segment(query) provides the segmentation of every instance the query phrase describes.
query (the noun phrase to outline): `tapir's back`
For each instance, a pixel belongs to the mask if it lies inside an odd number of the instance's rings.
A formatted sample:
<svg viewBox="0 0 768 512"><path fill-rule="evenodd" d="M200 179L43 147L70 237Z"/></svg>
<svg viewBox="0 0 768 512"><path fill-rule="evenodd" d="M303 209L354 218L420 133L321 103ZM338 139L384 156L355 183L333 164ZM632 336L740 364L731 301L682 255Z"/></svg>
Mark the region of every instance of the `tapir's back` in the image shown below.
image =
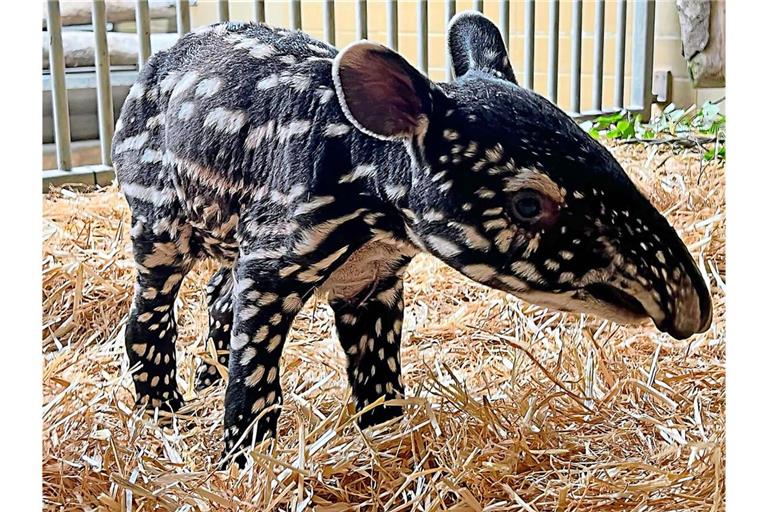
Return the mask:
<svg viewBox="0 0 768 512"><path fill-rule="evenodd" d="M217 204L221 212L215 217L224 220L243 196L256 199L269 192L289 194L296 184L312 181L312 187L322 187L324 180L310 179L321 173L305 163L328 166L326 153L349 159L347 136L351 130L336 100L331 77L332 60L337 50L302 33L256 24L225 23L211 26L185 36L170 49L156 54L150 59L130 93L118 123L113 152L119 181L128 195L132 188L149 187L163 194L178 196L193 221L203 215L202 210ZM348 162L338 162L337 168L348 167Z"/></svg>

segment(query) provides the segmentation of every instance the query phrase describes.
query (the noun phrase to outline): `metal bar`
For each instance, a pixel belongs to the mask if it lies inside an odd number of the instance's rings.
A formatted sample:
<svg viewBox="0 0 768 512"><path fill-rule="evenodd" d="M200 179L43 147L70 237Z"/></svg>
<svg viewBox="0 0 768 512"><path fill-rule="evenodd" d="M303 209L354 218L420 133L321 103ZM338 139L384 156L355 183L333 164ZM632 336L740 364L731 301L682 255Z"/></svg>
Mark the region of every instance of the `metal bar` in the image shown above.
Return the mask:
<svg viewBox="0 0 768 512"><path fill-rule="evenodd" d="M635 5L633 32L631 97L630 102L632 107L641 111L647 116L650 111L654 41L655 0L639 0Z"/></svg>
<svg viewBox="0 0 768 512"><path fill-rule="evenodd" d="M69 170L71 165L69 111L65 77L65 66L61 33L61 23L60 8L58 0L48 0L47 5L47 29L49 37L50 72L52 77L52 88L53 110L58 170Z"/></svg>
<svg viewBox="0 0 768 512"><path fill-rule="evenodd" d="M59 187L68 184L77 183L92 186L97 185L106 186L112 183L114 179L114 169L110 166L101 165L90 165L74 167L70 170L63 171L58 169L52 170L43 170L42 177L43 193L48 192L51 186Z"/></svg>
<svg viewBox="0 0 768 512"><path fill-rule="evenodd" d="M324 38L330 45L335 45L335 7L334 0L323 0L323 22Z"/></svg>
<svg viewBox="0 0 768 512"><path fill-rule="evenodd" d="M301 30L302 26L301 8L301 4L300 0L290 0L289 7L289 14L290 18L291 28L298 30Z"/></svg>
<svg viewBox="0 0 768 512"><path fill-rule="evenodd" d="M483 12L484 6L484 1L482 0L473 0L472 9L479 12Z"/></svg>
<svg viewBox="0 0 768 512"><path fill-rule="evenodd" d="M534 79L534 57L535 27L535 4L534 0L525 0L524 23L524 71L525 79L524 84L526 88L533 89Z"/></svg>
<svg viewBox="0 0 768 512"><path fill-rule="evenodd" d="M258 22L265 22L265 0L254 0L254 19Z"/></svg>
<svg viewBox="0 0 768 512"><path fill-rule="evenodd" d="M499 5L499 28L501 32L502 38L507 48L509 47L509 8L510 10L509 0L500 0Z"/></svg>
<svg viewBox="0 0 768 512"><path fill-rule="evenodd" d="M177 27L177 32L180 36L191 31L190 16L190 9L189 0L177 0L176 5Z"/></svg>
<svg viewBox="0 0 768 512"><path fill-rule="evenodd" d="M581 69L582 47L582 0L575 0L572 9L572 33L571 37L572 41L571 54L571 109L572 115L580 114L581 110Z"/></svg>
<svg viewBox="0 0 768 512"><path fill-rule="evenodd" d="M139 42L139 62L138 60L139 69L143 68L151 53L150 24L150 17L148 0L136 0L136 29Z"/></svg>
<svg viewBox="0 0 768 512"><path fill-rule="evenodd" d="M396 52L398 48L398 15L397 6L398 8L397 0L386 0L386 13L387 35L387 45Z"/></svg>
<svg viewBox="0 0 768 512"><path fill-rule="evenodd" d="M605 4L604 0L597 0L595 8L595 34L593 64L593 96L592 98L593 110L598 111L602 111L603 78L604 40L605 18Z"/></svg>
<svg viewBox="0 0 768 512"><path fill-rule="evenodd" d="M614 108L621 109L624 105L624 82L625 62L626 40L626 0L618 0L617 4L616 23L616 39L615 62L615 77L614 100Z"/></svg>
<svg viewBox="0 0 768 512"><path fill-rule="evenodd" d="M417 35L417 63L418 67L424 74L428 75L428 4L427 0L418 0L416 15Z"/></svg>
<svg viewBox="0 0 768 512"><path fill-rule="evenodd" d="M367 22L367 0L356 0L355 4L356 12L356 40L366 39L368 35Z"/></svg>
<svg viewBox="0 0 768 512"><path fill-rule="evenodd" d="M219 22L226 22L230 20L229 4L228 0L219 0L217 3L217 16Z"/></svg>
<svg viewBox="0 0 768 512"><path fill-rule="evenodd" d="M447 36L447 30L451 20L456 12L456 0L446 0L445 5L445 16L446 38ZM453 77L453 71L452 60L448 46L446 43L445 68L445 80L450 81Z"/></svg>
<svg viewBox="0 0 768 512"><path fill-rule="evenodd" d="M559 57L559 17L560 7L559 0L550 0L549 19L548 63L547 83L548 97L553 103L557 102L558 85Z"/></svg>
<svg viewBox="0 0 768 512"><path fill-rule="evenodd" d="M105 4L103 0L92 0L92 20L95 43L95 63L97 78L97 95L101 160L104 165L111 166L111 147L114 125L109 68L110 63L107 42Z"/></svg>

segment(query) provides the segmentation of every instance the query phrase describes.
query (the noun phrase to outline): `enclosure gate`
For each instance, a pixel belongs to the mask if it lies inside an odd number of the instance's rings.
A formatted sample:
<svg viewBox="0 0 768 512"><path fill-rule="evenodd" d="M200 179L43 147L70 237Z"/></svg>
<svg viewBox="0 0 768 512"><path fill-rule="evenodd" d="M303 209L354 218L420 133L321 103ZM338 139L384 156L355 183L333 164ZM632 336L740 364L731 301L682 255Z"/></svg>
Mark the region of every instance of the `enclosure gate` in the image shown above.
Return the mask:
<svg viewBox="0 0 768 512"><path fill-rule="evenodd" d="M581 104L582 61L582 0L574 0L572 14L570 85L572 105L561 105L573 118L582 119L622 109L633 112L647 112L651 101L651 80L653 60L655 0L637 0L632 2L634 10L632 31L630 101L625 105L625 59L627 32L627 0L616 0L614 101L610 107L603 105L603 70L605 31L605 0L595 0L595 10L592 105L584 111ZM114 125L105 4L98 0L92 1L92 22L95 41L95 64L101 165L72 167L70 121L62 36L62 25L59 0L48 0L47 5L47 27L49 38L49 62L57 169L43 171L43 187L61 183L109 184L114 176L110 154ZM546 96L556 104L558 99L558 75L560 0L537 1L524 0L524 54L522 86L533 89L534 66L535 9L541 4L547 4L548 11L547 77ZM149 0L136 0L135 15L139 48L137 65L140 70L151 54ZM428 0L403 0L416 2L417 67L426 74L428 69ZM386 16L386 44L394 50L398 49L398 0L384 0ZM321 0L323 16L323 38L330 44L335 44L335 0ZM356 39L366 39L368 32L366 0L355 0ZM190 31L190 0L176 0L177 32L181 35ZM499 0L499 27L505 42L509 43L509 24L510 0ZM288 0L290 28L302 29L301 0ZM265 21L265 0L254 0L253 5L253 20ZM229 21L229 1L219 0L217 4L218 21ZM444 0L445 10L444 30L456 10L456 0ZM472 8L484 12L484 0L473 0ZM450 59L446 58L445 80L451 79Z"/></svg>

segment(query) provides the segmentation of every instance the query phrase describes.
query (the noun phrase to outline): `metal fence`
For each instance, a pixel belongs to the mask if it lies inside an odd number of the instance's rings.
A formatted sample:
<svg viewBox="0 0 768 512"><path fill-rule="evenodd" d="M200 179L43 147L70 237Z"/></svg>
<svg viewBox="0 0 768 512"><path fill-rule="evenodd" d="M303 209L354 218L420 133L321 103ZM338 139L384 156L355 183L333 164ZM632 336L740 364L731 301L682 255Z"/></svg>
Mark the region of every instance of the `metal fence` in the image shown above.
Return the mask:
<svg viewBox="0 0 768 512"><path fill-rule="evenodd" d="M614 102L608 106L603 104L603 66L605 50L605 0L595 0L594 50L592 76L592 104L586 109L581 105L582 69L582 40L585 29L582 23L582 0L574 0L572 10L571 58L570 75L571 105L560 105L577 120L623 109L635 112L647 112L651 101L651 81L653 60L655 0L637 0L631 3L633 14L629 103L625 102L625 59L627 32L627 0L616 0ZM49 0L47 4L47 27L49 38L50 86L57 169L43 171L43 186L66 183L108 184L113 178L110 150L114 127L112 78L126 80L110 71L107 43L107 27L104 1L92 1L92 21L95 51L95 71L91 79L96 85L101 164L73 167L71 155L71 131L67 84L62 39L62 24L59 1ZM558 102L560 0L541 1L523 0L524 4L524 54L521 86L534 88L535 10L546 6L548 10L547 81L545 93L552 102ZM426 73L428 69L428 8L441 0L408 0L416 2L417 67ZM137 68L141 69L151 53L150 24L150 8L148 0L135 0L136 33L139 44ZM386 45L398 50L398 0L384 0L386 17ZM331 44L336 44L335 0L322 0L323 38ZM361 39L368 37L367 0L354 0L356 38ZM190 0L176 0L176 23L179 36L190 31ZM510 0L500 0L498 18L503 38L508 44L510 35ZM302 29L301 0L288 0L290 28ZM254 0L251 19L265 22L266 0ZM229 1L219 0L217 4L218 21L230 21ZM445 12L443 31L456 11L456 0L444 0ZM484 12L484 0L473 0L472 9ZM446 58L445 78L451 79L450 59Z"/></svg>

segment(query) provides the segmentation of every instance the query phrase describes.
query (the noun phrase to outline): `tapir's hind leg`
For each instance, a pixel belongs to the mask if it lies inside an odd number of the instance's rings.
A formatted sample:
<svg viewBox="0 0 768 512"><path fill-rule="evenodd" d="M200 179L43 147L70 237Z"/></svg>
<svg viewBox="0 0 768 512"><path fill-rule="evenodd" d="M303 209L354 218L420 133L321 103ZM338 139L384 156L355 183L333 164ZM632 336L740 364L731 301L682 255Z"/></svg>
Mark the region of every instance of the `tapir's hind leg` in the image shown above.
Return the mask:
<svg viewBox="0 0 768 512"><path fill-rule="evenodd" d="M210 358L210 345L214 345L218 365L227 369L229 357L229 342L233 320L232 288L233 280L232 266L223 266L212 276L206 288L208 309L208 334L206 338L206 357ZM217 366L204 360L198 369L196 380L196 390L200 391L210 386L221 379L221 375Z"/></svg>
<svg viewBox="0 0 768 512"><path fill-rule="evenodd" d="M175 343L177 336L176 320L173 306L183 279L191 267L194 260L189 249L189 230L165 217L155 215L156 211L149 215L143 215L134 207L131 234L137 271L135 290L125 332L125 342L136 392L137 403L164 410L176 411L184 403L176 385L176 366Z"/></svg>

